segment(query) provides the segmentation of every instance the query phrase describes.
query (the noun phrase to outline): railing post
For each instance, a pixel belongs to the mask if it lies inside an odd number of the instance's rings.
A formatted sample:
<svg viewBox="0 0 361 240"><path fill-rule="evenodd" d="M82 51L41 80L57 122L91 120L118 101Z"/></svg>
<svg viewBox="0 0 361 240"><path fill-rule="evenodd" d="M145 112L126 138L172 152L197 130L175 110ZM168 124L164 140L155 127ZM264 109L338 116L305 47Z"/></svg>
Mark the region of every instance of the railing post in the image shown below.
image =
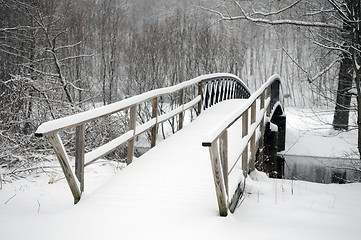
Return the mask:
<svg viewBox="0 0 361 240"><path fill-rule="evenodd" d="M69 159L67 155L63 144L58 134L56 133L47 136L49 141L53 147L54 151L61 166L65 177L71 190L72 194L74 198L74 204L78 203L81 197L81 193L73 173L69 164Z"/></svg>
<svg viewBox="0 0 361 240"><path fill-rule="evenodd" d="M83 124L76 127L76 132L75 161L75 174L80 183L80 191L83 192L84 190L84 164L85 144L85 133L84 124Z"/></svg>
<svg viewBox="0 0 361 240"><path fill-rule="evenodd" d="M262 119L260 123L260 131L259 148L258 146L259 150L258 161L262 162L264 159L264 142L265 126L265 122L264 122L266 111L265 111L262 117ZM265 106L265 92L264 90L260 96L260 110L263 110Z"/></svg>
<svg viewBox="0 0 361 240"><path fill-rule="evenodd" d="M202 110L202 106L204 99L202 97L202 82L199 82L198 85L198 96L201 96L201 100L202 101L198 102L198 106L197 109L198 107L197 111L198 109L198 114L200 114Z"/></svg>
<svg viewBox="0 0 361 240"><path fill-rule="evenodd" d="M183 127L184 116L184 112L182 110L179 114L179 117L178 130L181 130ZM179 92L179 106L183 106L184 104L184 89L182 88Z"/></svg>
<svg viewBox="0 0 361 240"><path fill-rule="evenodd" d="M226 201L224 184L223 183L221 167L219 156L218 148L217 139L212 142L210 147L209 148L210 155L213 174L217 198L219 209L220 216L227 216L228 213Z"/></svg>
<svg viewBox="0 0 361 240"><path fill-rule="evenodd" d="M220 156L223 173L223 177L224 181L225 189L227 196L229 196L228 173L228 136L227 129L221 134L220 139Z"/></svg>
<svg viewBox="0 0 361 240"><path fill-rule="evenodd" d="M244 177L246 178L247 176L248 170L247 172L248 154L248 142L242 154L242 168ZM250 109L247 109L244 113L242 117L242 140L247 134L248 136L248 110Z"/></svg>
<svg viewBox="0 0 361 240"><path fill-rule="evenodd" d="M135 138L134 138L136 127L136 117L137 105L133 105L130 110L130 121L129 130L134 130L133 137L128 142L127 160L127 165L128 165L132 162L134 153L134 146Z"/></svg>
<svg viewBox="0 0 361 240"><path fill-rule="evenodd" d="M152 149L155 145L156 146L157 135L158 125L158 119L157 121L158 113L158 97L154 97L153 99L152 108L152 118L156 118L156 123L154 127L152 127L151 132L151 147Z"/></svg>
<svg viewBox="0 0 361 240"><path fill-rule="evenodd" d="M249 170L250 172L255 170L255 163L256 147L255 145L256 131L254 131L251 138L250 142L251 156L249 167ZM256 102L255 100L251 107L251 124L254 124L256 120Z"/></svg>
<svg viewBox="0 0 361 240"><path fill-rule="evenodd" d="M270 99L271 101L271 90L270 85L268 88L267 86L266 93L266 99ZM269 117L270 117L271 104L270 103L267 107L266 112L266 116Z"/></svg>

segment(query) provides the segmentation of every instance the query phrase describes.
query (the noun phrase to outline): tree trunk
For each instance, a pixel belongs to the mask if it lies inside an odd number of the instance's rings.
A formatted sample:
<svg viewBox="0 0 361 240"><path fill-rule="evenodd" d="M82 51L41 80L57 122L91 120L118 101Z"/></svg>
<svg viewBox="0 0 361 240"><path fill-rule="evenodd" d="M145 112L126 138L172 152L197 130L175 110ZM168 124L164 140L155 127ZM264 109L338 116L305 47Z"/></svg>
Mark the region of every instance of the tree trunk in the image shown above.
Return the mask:
<svg viewBox="0 0 361 240"><path fill-rule="evenodd" d="M349 120L349 113L350 109L351 97L350 91L352 87L353 77L353 63L350 55L347 50L348 45L352 39L351 27L345 20L343 23L343 32L341 32L342 37L344 41L344 47L343 47L345 51L341 53L342 55L338 79L338 85L335 109L333 123L333 128L336 130L348 130Z"/></svg>
<svg viewBox="0 0 361 240"><path fill-rule="evenodd" d="M337 94L336 104L335 109L333 123L333 128L336 130L348 130L349 120L349 115L351 99L351 95L349 91L351 91L353 78L352 77L352 61L348 55L349 54L343 54L343 56L340 67Z"/></svg>

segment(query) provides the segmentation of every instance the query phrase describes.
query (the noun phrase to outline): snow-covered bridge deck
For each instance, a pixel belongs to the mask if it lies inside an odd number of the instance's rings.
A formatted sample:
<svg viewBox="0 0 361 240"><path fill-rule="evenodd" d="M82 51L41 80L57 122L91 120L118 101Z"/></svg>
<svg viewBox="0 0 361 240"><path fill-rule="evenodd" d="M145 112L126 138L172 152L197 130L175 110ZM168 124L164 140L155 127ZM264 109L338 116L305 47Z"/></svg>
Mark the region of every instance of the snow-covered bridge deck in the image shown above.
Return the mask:
<svg viewBox="0 0 361 240"><path fill-rule="evenodd" d="M230 100L219 103L213 107L206 110L194 121L150 150L139 158L135 160L113 179L111 184L104 187L97 192L96 197L92 197L92 202L106 203L110 200L114 200L118 206L120 213L131 209L131 212L138 212L142 215L148 215L159 214L163 211L174 214L189 215L202 212L205 214L217 216L218 212L216 195L214 189L214 184L208 148L202 146L202 141L207 132L210 128L218 123L235 108L240 106L244 100Z"/></svg>

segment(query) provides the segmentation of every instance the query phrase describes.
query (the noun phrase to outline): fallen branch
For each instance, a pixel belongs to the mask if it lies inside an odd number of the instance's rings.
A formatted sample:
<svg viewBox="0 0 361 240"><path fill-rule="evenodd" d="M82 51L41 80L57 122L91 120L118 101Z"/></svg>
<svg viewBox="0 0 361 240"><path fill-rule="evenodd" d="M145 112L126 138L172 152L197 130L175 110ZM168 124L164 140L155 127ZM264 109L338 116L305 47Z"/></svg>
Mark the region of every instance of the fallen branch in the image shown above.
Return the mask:
<svg viewBox="0 0 361 240"><path fill-rule="evenodd" d="M5 203L6 204L13 198L16 196L16 192L13 196L8 199Z"/></svg>

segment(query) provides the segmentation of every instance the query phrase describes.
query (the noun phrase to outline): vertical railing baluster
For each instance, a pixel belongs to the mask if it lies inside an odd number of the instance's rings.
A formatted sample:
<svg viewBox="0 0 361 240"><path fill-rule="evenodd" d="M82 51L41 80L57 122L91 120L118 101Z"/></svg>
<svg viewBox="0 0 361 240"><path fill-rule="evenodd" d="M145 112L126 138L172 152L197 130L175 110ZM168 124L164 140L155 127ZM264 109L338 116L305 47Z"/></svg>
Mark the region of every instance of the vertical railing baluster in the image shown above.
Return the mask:
<svg viewBox="0 0 361 240"><path fill-rule="evenodd" d="M76 131L75 156L75 174L78 179L80 183L80 191L83 192L84 190L84 167L85 147L85 133L84 124L83 124L76 127Z"/></svg>

